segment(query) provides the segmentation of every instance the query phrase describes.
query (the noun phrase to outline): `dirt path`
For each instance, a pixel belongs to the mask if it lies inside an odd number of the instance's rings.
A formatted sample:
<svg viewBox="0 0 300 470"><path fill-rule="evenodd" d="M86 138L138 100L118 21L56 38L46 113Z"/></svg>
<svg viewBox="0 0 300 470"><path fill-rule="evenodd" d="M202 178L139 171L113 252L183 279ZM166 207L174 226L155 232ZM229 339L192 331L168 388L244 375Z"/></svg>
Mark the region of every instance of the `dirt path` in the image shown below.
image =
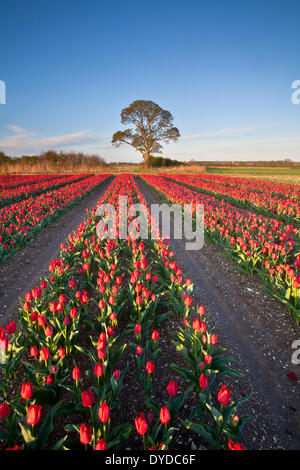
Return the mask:
<svg viewBox="0 0 300 470"><path fill-rule="evenodd" d="M290 380L286 374L292 371L299 375L299 366L291 364L292 346L293 341L300 338L300 332L295 328L284 306L279 302L269 297L262 289L258 278L250 279L245 275L235 270L231 262L224 257L218 249L207 242L200 251L185 251L185 241L172 239L172 235L170 244L174 250L177 262L184 272L189 275L194 283L194 304L204 304L211 315L211 324L216 323L216 330L222 347L226 347L228 351L238 362L234 366L244 374L244 379L226 378L226 383L232 384L233 398L237 398L242 395L251 395L251 399L240 408L240 414L251 414L251 419L244 430L244 440L248 449L300 449L300 433L299 429L300 415L300 395L299 384ZM143 192L148 204L162 202L157 194L139 177L135 177L139 189Z"/></svg>
<svg viewBox="0 0 300 470"><path fill-rule="evenodd" d="M90 209L96 205L98 201L110 184L113 178L111 175L94 191L81 201L69 211L62 215L52 223L41 231L33 242L23 249L14 254L8 261L0 265L0 325L7 323L8 319L16 319L19 302L19 297L23 298L26 292L39 284L40 277L49 274L48 266L51 260L59 256L60 243L64 242L69 233L76 229L86 216L86 208Z"/></svg>

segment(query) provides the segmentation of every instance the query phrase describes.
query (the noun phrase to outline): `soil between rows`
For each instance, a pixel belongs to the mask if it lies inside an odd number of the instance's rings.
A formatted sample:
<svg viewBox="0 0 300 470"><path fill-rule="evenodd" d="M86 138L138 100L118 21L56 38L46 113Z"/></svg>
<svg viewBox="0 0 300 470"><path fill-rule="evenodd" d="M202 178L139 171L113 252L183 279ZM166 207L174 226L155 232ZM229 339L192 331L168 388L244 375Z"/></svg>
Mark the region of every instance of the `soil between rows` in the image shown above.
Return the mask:
<svg viewBox="0 0 300 470"><path fill-rule="evenodd" d="M226 378L226 383L231 385L234 398L251 394L251 399L240 407L240 414L251 414L251 419L246 426L243 435L247 449L300 449L300 433L299 429L300 415L300 391L298 382L293 382L287 377L287 373L294 372L299 376L299 368L291 363L293 341L299 339L299 333L284 306L278 301L269 297L262 288L257 277L250 278L246 275L235 270L233 265L217 248L206 241L201 251L185 251L185 240L174 240L171 229L170 245L173 249L177 263L192 280L194 284L194 305L204 304L210 314L211 326L215 324L220 346L227 348L227 352L237 360L235 367L244 374L243 379ZM148 204L162 202L157 194L140 177L136 177L136 181Z"/></svg>

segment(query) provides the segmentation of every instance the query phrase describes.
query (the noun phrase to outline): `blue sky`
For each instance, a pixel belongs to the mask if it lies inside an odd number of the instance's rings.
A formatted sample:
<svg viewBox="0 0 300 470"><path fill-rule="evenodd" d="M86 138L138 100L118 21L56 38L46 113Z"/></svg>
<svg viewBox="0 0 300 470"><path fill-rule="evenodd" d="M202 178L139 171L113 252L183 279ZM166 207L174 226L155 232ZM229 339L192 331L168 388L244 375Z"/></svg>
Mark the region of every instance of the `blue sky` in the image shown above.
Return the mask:
<svg viewBox="0 0 300 470"><path fill-rule="evenodd" d="M6 83L6 104L0 104L0 148L10 155L35 154L46 149L74 150L100 154L108 161L141 161L141 155L129 147L112 148L111 135L123 127L120 122L120 111L136 99L150 99L172 112L175 125L179 128L181 137L176 144L165 145L163 155L180 160L200 159L245 160L291 158L300 162L300 106L292 103L292 82L300 79L300 0L244 1L179 1L85 0L11 0L1 4L0 55L0 79Z"/></svg>

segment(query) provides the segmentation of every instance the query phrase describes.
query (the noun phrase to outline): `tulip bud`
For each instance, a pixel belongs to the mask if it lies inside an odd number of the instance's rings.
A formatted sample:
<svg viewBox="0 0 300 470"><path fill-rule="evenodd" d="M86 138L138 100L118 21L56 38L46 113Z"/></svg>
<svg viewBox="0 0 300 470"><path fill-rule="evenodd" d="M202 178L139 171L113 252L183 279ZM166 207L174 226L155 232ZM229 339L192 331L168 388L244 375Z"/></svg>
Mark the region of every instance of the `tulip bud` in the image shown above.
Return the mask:
<svg viewBox="0 0 300 470"><path fill-rule="evenodd" d="M91 432L92 434L91 426L87 427L83 422L80 427L80 442L85 445L87 445L90 443L91 439Z"/></svg>
<svg viewBox="0 0 300 470"><path fill-rule="evenodd" d="M94 450L106 450L107 448L105 440L102 437L96 444Z"/></svg>
<svg viewBox="0 0 300 470"><path fill-rule="evenodd" d="M73 380L79 380L80 376L81 378L81 373L78 367L76 366L73 368L72 375Z"/></svg>
<svg viewBox="0 0 300 470"><path fill-rule="evenodd" d="M99 408L98 414L99 420L103 423L104 423L109 419L110 415L110 410L106 402L107 401L104 401Z"/></svg>
<svg viewBox="0 0 300 470"><path fill-rule="evenodd" d="M208 377L204 374L203 373L200 375L199 384L202 389L206 389L209 385Z"/></svg>
<svg viewBox="0 0 300 470"><path fill-rule="evenodd" d="M175 396L177 392L178 388L178 383L172 380L171 379L167 387L167 393L172 396Z"/></svg>
<svg viewBox="0 0 300 470"><path fill-rule="evenodd" d="M160 413L160 420L162 423L163 424L167 424L171 420L171 416L169 411L166 405L165 405L161 408Z"/></svg>
<svg viewBox="0 0 300 470"><path fill-rule="evenodd" d="M27 414L27 423L28 425L35 426L38 422L40 418L41 414L41 405L32 404L31 406L30 404Z"/></svg>
<svg viewBox="0 0 300 470"><path fill-rule="evenodd" d="M24 399L28 399L32 397L33 391L33 386L32 382L27 382L29 383L23 383L21 389L21 397Z"/></svg>
<svg viewBox="0 0 300 470"><path fill-rule="evenodd" d="M93 405L94 401L94 399L93 394L91 389L87 390L89 391L82 391L82 403L84 407L91 407Z"/></svg>
<svg viewBox="0 0 300 470"><path fill-rule="evenodd" d="M148 424L143 413L142 412L138 418L135 418L135 424L137 432L141 435L143 435L147 432L148 428Z"/></svg>

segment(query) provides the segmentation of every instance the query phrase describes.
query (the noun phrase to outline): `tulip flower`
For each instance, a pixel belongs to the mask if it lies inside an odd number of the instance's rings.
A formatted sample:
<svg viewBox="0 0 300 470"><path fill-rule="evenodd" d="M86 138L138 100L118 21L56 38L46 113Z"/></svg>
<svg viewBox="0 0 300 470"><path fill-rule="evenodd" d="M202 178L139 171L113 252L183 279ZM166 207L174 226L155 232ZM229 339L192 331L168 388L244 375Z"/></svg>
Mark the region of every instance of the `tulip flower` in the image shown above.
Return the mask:
<svg viewBox="0 0 300 470"><path fill-rule="evenodd" d="M148 424L143 413L142 412L138 418L135 418L135 424L137 432L141 435L144 435L148 430Z"/></svg>
<svg viewBox="0 0 300 470"><path fill-rule="evenodd" d="M34 426L39 422L41 414L41 405L33 404L31 406L30 404L27 414L27 424L33 426Z"/></svg>
<svg viewBox="0 0 300 470"><path fill-rule="evenodd" d="M6 329L8 334L12 334L15 333L16 329L16 323L17 322L13 321L12 322L6 325Z"/></svg>
<svg viewBox="0 0 300 470"><path fill-rule="evenodd" d="M106 450L107 448L105 440L102 437L96 444L94 450Z"/></svg>
<svg viewBox="0 0 300 470"><path fill-rule="evenodd" d="M80 442L85 445L87 445L89 444L91 440L91 436L92 432L91 426L87 427L83 422L80 427Z"/></svg>
<svg viewBox="0 0 300 470"><path fill-rule="evenodd" d="M175 396L177 392L178 388L178 383L172 380L171 379L167 387L167 393L171 396Z"/></svg>
<svg viewBox="0 0 300 470"><path fill-rule="evenodd" d="M73 368L72 375L73 380L78 381L81 376L81 373L78 367L76 366Z"/></svg>
<svg viewBox="0 0 300 470"><path fill-rule="evenodd" d="M82 399L82 403L84 407L89 407L89 408L93 406L94 400L93 393L91 389L87 390L89 391L82 391L82 396L81 394Z"/></svg>
<svg viewBox="0 0 300 470"><path fill-rule="evenodd" d="M99 420L103 423L104 423L109 419L110 415L110 411L109 407L106 402L107 401L104 401L99 408L98 414Z"/></svg>
<svg viewBox="0 0 300 470"><path fill-rule="evenodd" d="M10 413L10 407L6 401L4 404L0 404L0 418L4 418L8 416Z"/></svg>
<svg viewBox="0 0 300 470"><path fill-rule="evenodd" d="M222 405L226 406L229 404L231 391L228 389L227 389L226 385L222 385L222 386L218 394L218 400Z"/></svg>
<svg viewBox="0 0 300 470"><path fill-rule="evenodd" d="M26 400L30 399L32 397L33 391L33 386L32 382L27 382L29 383L23 383L21 389L21 397Z"/></svg>
<svg viewBox="0 0 300 470"><path fill-rule="evenodd" d="M160 412L160 422L161 420L162 424L166 424L165 425L170 422L171 418L171 416L169 410L165 404L161 409Z"/></svg>
<svg viewBox="0 0 300 470"><path fill-rule="evenodd" d="M242 444L243 443L235 443L231 440L229 438L228 443L228 449L231 450L244 450L244 448Z"/></svg>
<svg viewBox="0 0 300 470"><path fill-rule="evenodd" d="M46 363L50 356L50 355L49 351L47 347L43 347L41 351L40 352L40 359L41 361L45 361L45 363Z"/></svg>
<svg viewBox="0 0 300 470"><path fill-rule="evenodd" d="M39 352L38 353L38 348L35 346L31 346L30 350L30 354L33 358L34 357L38 356Z"/></svg>
<svg viewBox="0 0 300 470"><path fill-rule="evenodd" d="M154 373L155 367L155 362L153 361L148 361L146 365L146 371L149 373L147 374L151 374Z"/></svg>
<svg viewBox="0 0 300 470"><path fill-rule="evenodd" d="M159 337L159 332L156 330L154 330L152 334L152 339L153 341L157 341Z"/></svg>
<svg viewBox="0 0 300 470"><path fill-rule="evenodd" d="M94 374L98 377L104 376L103 375L103 363L95 363L94 370Z"/></svg>
<svg viewBox="0 0 300 470"><path fill-rule="evenodd" d="M204 390L209 386L209 382L208 377L204 374L202 373L200 376L199 380L199 384L202 389Z"/></svg>

